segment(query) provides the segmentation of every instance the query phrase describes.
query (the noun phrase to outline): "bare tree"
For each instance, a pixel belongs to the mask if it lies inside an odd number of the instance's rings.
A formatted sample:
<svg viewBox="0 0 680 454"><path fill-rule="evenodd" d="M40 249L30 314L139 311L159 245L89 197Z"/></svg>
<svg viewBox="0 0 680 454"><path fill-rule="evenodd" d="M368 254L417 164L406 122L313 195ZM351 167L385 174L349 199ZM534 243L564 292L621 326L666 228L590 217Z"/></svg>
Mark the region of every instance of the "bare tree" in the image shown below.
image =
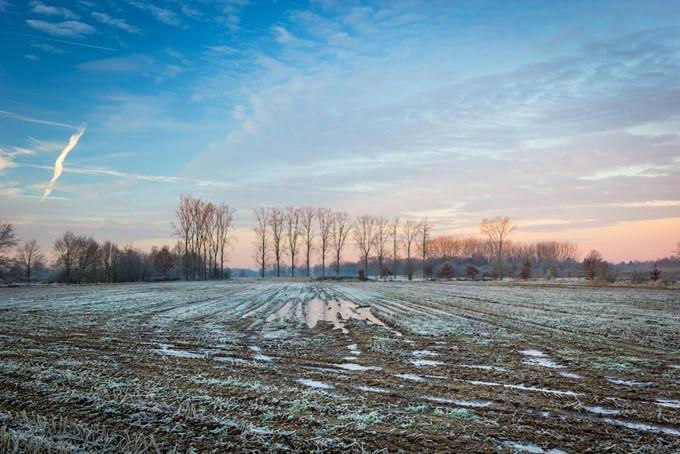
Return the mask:
<svg viewBox="0 0 680 454"><path fill-rule="evenodd" d="M233 223L235 210L224 204L220 204L216 210L215 229L216 247L219 252L220 264L220 278L224 280L224 272L225 250L230 244L232 240L231 233L233 229Z"/></svg>
<svg viewBox="0 0 680 454"><path fill-rule="evenodd" d="M90 280L96 280L96 275L92 272L96 271L97 264L97 260L99 256L98 250L99 246L96 240L90 237L81 236L77 238L78 245L76 257L77 271L77 282L82 283L83 279L87 279L87 273L88 269L91 271Z"/></svg>
<svg viewBox="0 0 680 454"><path fill-rule="evenodd" d="M282 256L284 244L284 220L283 211L277 207L271 208L269 220L271 231L271 238L276 268L277 277L280 277L280 264Z"/></svg>
<svg viewBox="0 0 680 454"><path fill-rule="evenodd" d="M679 258L680 258L680 242L678 242L674 251L675 256Z"/></svg>
<svg viewBox="0 0 680 454"><path fill-rule="evenodd" d="M412 249L417 235L418 229L418 225L415 221L411 220L407 220L404 224L402 230L402 237L406 255L406 269L408 280L412 280L413 276Z"/></svg>
<svg viewBox="0 0 680 454"><path fill-rule="evenodd" d="M327 208L318 208L316 215L319 226L319 236L320 240L319 249L322 267L322 277L325 277L325 269L326 257L331 244L332 239L331 234L334 217L332 211Z"/></svg>
<svg viewBox="0 0 680 454"><path fill-rule="evenodd" d="M42 266L44 261L44 255L40 252L39 247L35 239L26 242L19 248L17 258L18 263L24 273L27 284L31 282L31 277L34 271Z"/></svg>
<svg viewBox="0 0 680 454"><path fill-rule="evenodd" d="M118 264L120 253L117 245L109 241L105 241L100 248L100 254L102 263L104 270L104 274L105 282L113 282L115 278L115 274Z"/></svg>
<svg viewBox="0 0 680 454"><path fill-rule="evenodd" d="M80 242L79 238L71 232L66 232L62 237L57 239L54 244L54 251L57 261L57 265L63 267L64 275L66 282L69 283L73 281L74 268L77 258Z"/></svg>
<svg viewBox="0 0 680 454"><path fill-rule="evenodd" d="M421 253L422 264L421 265L422 273L422 277L425 281L427 272L426 274L429 242L430 244L431 227L427 219L425 219L418 224L417 231L417 235L416 240L418 249Z"/></svg>
<svg viewBox="0 0 680 454"><path fill-rule="evenodd" d="M373 241L378 262L378 269L376 275L383 277L384 260L387 253L387 248L389 237L389 220L383 216L373 217L374 226Z"/></svg>
<svg viewBox="0 0 680 454"><path fill-rule="evenodd" d="M301 233L300 227L301 211L299 208L289 206L284 209L284 225L286 238L285 238L289 256L291 260L291 276L295 276L296 259L298 248L298 243Z"/></svg>
<svg viewBox="0 0 680 454"><path fill-rule="evenodd" d="M496 217L491 219L485 218L481 221L480 229L483 234L487 236L492 247L496 259L497 275L500 280L502 280L504 276L504 265L503 260L504 248L504 244L510 234L516 228L512 224L510 218L506 217Z"/></svg>
<svg viewBox="0 0 680 454"><path fill-rule="evenodd" d="M262 278L264 278L267 259L267 246L268 240L267 229L270 222L270 210L267 208L259 208L254 211L256 218L257 225L254 229L256 237L256 252L255 257L256 261L260 267L260 273Z"/></svg>
<svg viewBox="0 0 680 454"><path fill-rule="evenodd" d="M590 280L594 280L596 276L602 272L605 267L606 263L603 258L600 252L596 250L591 250L588 254L583 261L583 265L586 276L586 278Z"/></svg>
<svg viewBox="0 0 680 454"><path fill-rule="evenodd" d="M189 256L190 236L193 229L193 225L194 219L192 215L191 204L192 206L191 200L185 196L181 196L179 206L176 210L177 223L172 224L176 235L182 239L184 248L184 267L185 279L189 280Z"/></svg>
<svg viewBox="0 0 680 454"><path fill-rule="evenodd" d="M375 226L376 222L374 217L370 215L362 215L357 218L355 222L353 236L361 257L364 264L364 268L365 276L368 276L368 262L372 248L375 242Z"/></svg>
<svg viewBox="0 0 680 454"><path fill-rule="evenodd" d="M340 276L340 265L342 252L346 244L347 238L351 229L351 223L349 215L345 212L334 212L331 223L331 228L332 248L335 256L336 276Z"/></svg>
<svg viewBox="0 0 680 454"><path fill-rule="evenodd" d="M400 243L399 232L400 221L398 217L396 217L389 223L389 237L392 242L392 260L393 264L392 268L392 272L395 277L397 276L397 266L399 258L399 247Z"/></svg>
<svg viewBox="0 0 680 454"><path fill-rule="evenodd" d="M4 263L4 258L2 253L12 248L17 245L18 241L12 224L0 222L0 265Z"/></svg>
<svg viewBox="0 0 680 454"><path fill-rule="evenodd" d="M312 207L304 207L300 209L300 230L305 251L306 265L306 275L310 277L310 265L311 255L313 250L315 233L314 230L314 221L316 217L316 210Z"/></svg>

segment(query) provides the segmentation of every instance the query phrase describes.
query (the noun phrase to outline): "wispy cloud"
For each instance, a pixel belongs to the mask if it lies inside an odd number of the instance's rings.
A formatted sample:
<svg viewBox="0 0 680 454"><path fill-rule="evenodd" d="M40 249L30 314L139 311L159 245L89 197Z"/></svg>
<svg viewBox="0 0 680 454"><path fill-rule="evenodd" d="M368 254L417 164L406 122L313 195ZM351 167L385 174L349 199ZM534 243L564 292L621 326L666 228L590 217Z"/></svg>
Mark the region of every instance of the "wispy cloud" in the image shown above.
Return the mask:
<svg viewBox="0 0 680 454"><path fill-rule="evenodd" d="M8 31L0 30L0 33L3 33L35 39L64 44L80 47L96 49L110 51L117 51L117 49L109 47L96 45L88 43L77 42L66 40L41 36L25 33L12 31Z"/></svg>
<svg viewBox="0 0 680 454"><path fill-rule="evenodd" d="M63 163L70 151L74 149L86 128L82 127L70 137L69 142L60 154L55 162L54 173L52 178L45 189L42 199L44 202L52 191L54 185L62 173L63 169Z"/></svg>
<svg viewBox="0 0 680 454"><path fill-rule="evenodd" d="M66 8L62 7L58 7L47 5L43 3L35 0L32 4L32 11L38 14L50 16L57 16L62 17L66 19L79 19L79 16L72 11Z"/></svg>
<svg viewBox="0 0 680 454"><path fill-rule="evenodd" d="M95 33L95 28L83 22L72 20L54 23L41 20L27 19L26 22L30 27L54 36L73 37L79 37L85 35Z"/></svg>
<svg viewBox="0 0 680 454"><path fill-rule="evenodd" d="M115 18L105 13L95 11L91 14L94 19L103 24L109 25L125 31L130 33L139 34L140 30L136 27L129 24L123 19Z"/></svg>
<svg viewBox="0 0 680 454"><path fill-rule="evenodd" d="M132 55L130 56L109 58L94 60L82 63L76 66L80 69L86 71L109 72L145 72L151 70L155 65L154 59L146 55Z"/></svg>
<svg viewBox="0 0 680 454"><path fill-rule="evenodd" d="M2 110L0 110L0 116L11 118L16 120L39 124L55 126L71 129L74 129L78 127L69 124L36 118Z"/></svg>
<svg viewBox="0 0 680 454"><path fill-rule="evenodd" d="M39 49L45 52L56 54L63 54L65 51L49 44L41 43L34 43L33 42L32 47Z"/></svg>
<svg viewBox="0 0 680 454"><path fill-rule="evenodd" d="M178 27L182 25L182 24L177 15L174 11L167 9L159 7L151 3L138 1L130 1L129 4L141 10L146 11L150 13L159 21L168 25L174 26Z"/></svg>

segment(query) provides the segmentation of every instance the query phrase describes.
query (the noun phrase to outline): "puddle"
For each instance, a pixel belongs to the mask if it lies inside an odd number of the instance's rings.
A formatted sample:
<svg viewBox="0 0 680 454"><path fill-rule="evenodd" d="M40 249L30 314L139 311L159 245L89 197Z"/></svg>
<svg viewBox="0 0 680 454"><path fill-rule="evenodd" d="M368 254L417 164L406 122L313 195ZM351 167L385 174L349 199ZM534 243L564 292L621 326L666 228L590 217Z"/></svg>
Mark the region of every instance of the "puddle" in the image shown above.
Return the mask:
<svg viewBox="0 0 680 454"><path fill-rule="evenodd" d="M370 324L385 326L383 322L373 315L369 307L365 306L360 306L352 302L344 300L326 301L316 298L307 302L304 307L304 315L306 324L309 328L313 328L320 322L327 322L332 323L334 329L341 329L343 333L349 333L344 324L351 319L365 321Z"/></svg>
<svg viewBox="0 0 680 454"><path fill-rule="evenodd" d="M380 393L387 393L390 391L388 390L383 388L377 387L373 387L360 385L355 387L357 388L356 389L367 392Z"/></svg>
<svg viewBox="0 0 680 454"><path fill-rule="evenodd" d="M498 386L507 388L511 389L515 389L533 392L539 392L556 395L565 396L582 396L585 394L572 391L566 391L528 386L521 384L517 385L492 382L469 380L464 382L475 385L488 386Z"/></svg>
<svg viewBox="0 0 680 454"><path fill-rule="evenodd" d="M319 389L334 389L334 386L326 383L311 379L299 379L295 381L306 386Z"/></svg>
<svg viewBox="0 0 680 454"><path fill-rule="evenodd" d="M424 378L414 374L397 374L394 376L404 379L412 381L421 382L426 380Z"/></svg>
<svg viewBox="0 0 680 454"><path fill-rule="evenodd" d="M491 406L492 402L488 401L474 400L468 400L450 399L431 396L423 396L422 399L434 402L451 404L463 407L476 408L482 408Z"/></svg>
<svg viewBox="0 0 680 454"><path fill-rule="evenodd" d="M675 400L661 399L656 399L655 402L657 405L669 408L680 409L680 401Z"/></svg>
<svg viewBox="0 0 680 454"><path fill-rule="evenodd" d="M294 302L288 302L285 304L275 312L266 317L266 322L271 322L279 320L283 321L290 318L295 318L302 319L302 306Z"/></svg>
<svg viewBox="0 0 680 454"><path fill-rule="evenodd" d="M334 366L345 370L356 371L363 371L374 370L378 371L383 369L381 367L373 366L364 366L359 364L353 363L344 363L340 364L337 364Z"/></svg>
<svg viewBox="0 0 680 454"><path fill-rule="evenodd" d="M534 444L528 443L519 442L511 441L504 441L503 445L511 449L515 452L524 452L534 454L566 454L566 452L558 449L550 449L546 450Z"/></svg>
<svg viewBox="0 0 680 454"><path fill-rule="evenodd" d="M631 429L654 433L660 433L677 436L680 436L680 430L672 428L651 424L639 422L621 420L609 418L604 418L603 421L612 424L624 427Z"/></svg>
<svg viewBox="0 0 680 454"><path fill-rule="evenodd" d="M653 384L653 382L646 382L631 380L623 379L612 377L605 377L607 381L608 381L614 384L624 385L629 386L642 387L649 386Z"/></svg>
<svg viewBox="0 0 680 454"><path fill-rule="evenodd" d="M592 406L584 406L583 408L587 411L593 413L601 415L607 415L611 416L621 414L620 410L603 408L604 407Z"/></svg>
<svg viewBox="0 0 680 454"><path fill-rule="evenodd" d="M160 349L151 349L150 351L160 355L167 356L186 358L191 358L195 359L198 358L204 358L204 355L199 354L191 352L184 350L172 348L172 345L166 344L160 344Z"/></svg>
<svg viewBox="0 0 680 454"><path fill-rule="evenodd" d="M528 358L523 361L523 363L529 365L533 365L555 369L560 369L566 367L559 364L550 359L548 355L538 350L529 349L527 350L523 350L518 352Z"/></svg>
<svg viewBox="0 0 680 454"><path fill-rule="evenodd" d="M438 353L433 352L429 350L417 350L412 352L412 354L415 356L421 357L426 356L438 356Z"/></svg>
<svg viewBox="0 0 680 454"><path fill-rule="evenodd" d="M427 366L432 366L434 367L445 364L443 362L434 360L418 359L413 359L408 362L418 367Z"/></svg>

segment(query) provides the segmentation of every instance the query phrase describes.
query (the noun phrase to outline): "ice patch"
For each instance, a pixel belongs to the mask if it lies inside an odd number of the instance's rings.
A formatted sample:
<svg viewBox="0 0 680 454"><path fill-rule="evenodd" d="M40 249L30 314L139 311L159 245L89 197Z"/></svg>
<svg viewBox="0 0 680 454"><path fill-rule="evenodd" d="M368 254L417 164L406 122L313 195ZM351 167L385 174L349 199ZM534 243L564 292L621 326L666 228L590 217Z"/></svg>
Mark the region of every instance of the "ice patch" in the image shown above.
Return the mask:
<svg viewBox="0 0 680 454"><path fill-rule="evenodd" d="M336 367L346 370L355 371L382 370L382 368L381 367L373 366L364 366L359 364L353 363L343 363L341 364L335 364L335 368Z"/></svg>
<svg viewBox="0 0 680 454"><path fill-rule="evenodd" d="M434 367L445 364L443 362L434 360L418 359L413 359L409 362L418 367L427 366L432 366Z"/></svg>
<svg viewBox="0 0 680 454"><path fill-rule="evenodd" d="M653 384L653 382L646 382L631 380L624 379L612 377L605 377L607 381L616 384L629 386L642 387L649 386Z"/></svg>
<svg viewBox="0 0 680 454"><path fill-rule="evenodd" d="M479 381L471 380L466 382L474 385L489 386L498 386L507 388L533 392L540 392L557 395L564 396L582 396L585 394L572 391L566 391L528 386L521 384L518 385L493 382Z"/></svg>
<svg viewBox="0 0 680 454"><path fill-rule="evenodd" d="M380 393L387 393L390 391L386 389L378 387L374 387L359 385L360 386L356 386L356 389L367 392Z"/></svg>
<svg viewBox="0 0 680 454"><path fill-rule="evenodd" d="M580 375L575 373L569 372L559 372L559 376L560 375L564 377L569 378L579 379L584 378Z"/></svg>
<svg viewBox="0 0 680 454"><path fill-rule="evenodd" d="M631 429L654 433L660 433L677 436L680 436L680 430L672 428L651 424L639 422L628 421L609 418L604 418L603 421L612 424L624 427Z"/></svg>
<svg viewBox="0 0 680 454"><path fill-rule="evenodd" d="M430 396L423 396L422 399L434 402L452 404L463 407L478 408L482 408L491 406L492 402L488 401L476 400L468 400L450 399L438 397Z"/></svg>
<svg viewBox="0 0 680 454"><path fill-rule="evenodd" d="M461 364L456 367L473 369L488 370L492 370L497 371L508 372L511 370L509 369L504 367L485 365L475 365Z"/></svg>
<svg viewBox="0 0 680 454"><path fill-rule="evenodd" d="M418 357L429 356L438 356L438 353L433 352L429 350L417 350L412 352L413 355Z"/></svg>
<svg viewBox="0 0 680 454"><path fill-rule="evenodd" d="M306 386L319 389L334 389L333 385L318 381L311 379L299 379L295 381Z"/></svg>
<svg viewBox="0 0 680 454"><path fill-rule="evenodd" d="M544 353L538 350L533 349L529 349L520 351L520 353L529 358L522 362L528 365L536 365L538 366L557 369L566 367L555 362L551 359Z"/></svg>
<svg viewBox="0 0 680 454"><path fill-rule="evenodd" d="M584 406L583 408L587 411L593 413L601 415L611 415L609 416L617 415L621 413L620 410L613 409L609 409L597 406Z"/></svg>
<svg viewBox="0 0 680 454"><path fill-rule="evenodd" d="M174 348L168 344L160 344L160 349L151 349L150 351L159 355L176 357L196 359L200 358L204 358L204 355L183 350Z"/></svg>
<svg viewBox="0 0 680 454"><path fill-rule="evenodd" d="M661 399L656 399L655 402L657 405L670 408L679 409L680 409L680 401L675 400Z"/></svg>
<svg viewBox="0 0 680 454"><path fill-rule="evenodd" d="M566 452L558 449L550 449L546 450L534 444L511 441L506 441L502 444L516 452L524 452L534 454L566 454Z"/></svg>
<svg viewBox="0 0 680 454"><path fill-rule="evenodd" d="M212 358L212 359L219 362L223 362L235 364L248 364L248 361L240 358L216 356Z"/></svg>
<svg viewBox="0 0 680 454"><path fill-rule="evenodd" d="M424 378L414 374L397 374L394 376L404 379L412 381L421 382L426 380Z"/></svg>

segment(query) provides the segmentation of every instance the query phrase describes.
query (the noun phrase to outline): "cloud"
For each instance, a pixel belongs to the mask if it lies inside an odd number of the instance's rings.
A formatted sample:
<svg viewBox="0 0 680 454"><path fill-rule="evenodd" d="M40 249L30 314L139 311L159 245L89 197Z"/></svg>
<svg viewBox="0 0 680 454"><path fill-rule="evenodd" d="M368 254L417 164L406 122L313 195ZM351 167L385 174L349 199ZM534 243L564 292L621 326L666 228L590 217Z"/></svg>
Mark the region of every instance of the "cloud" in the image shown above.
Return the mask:
<svg viewBox="0 0 680 454"><path fill-rule="evenodd" d="M61 49L56 47L49 44L41 43L34 43L33 42L32 47L39 49L45 52L56 54L63 54L64 52L65 51Z"/></svg>
<svg viewBox="0 0 680 454"><path fill-rule="evenodd" d="M66 19L79 19L79 16L70 10L66 8L46 5L41 2L35 1L31 3L33 4L32 11L35 13L43 15L52 16L58 16L62 17Z"/></svg>
<svg viewBox="0 0 680 454"><path fill-rule="evenodd" d="M132 55L132 56L108 58L94 60L78 64L77 67L82 70L96 72L146 72L151 70L155 65L154 59L146 55Z"/></svg>
<svg viewBox="0 0 680 454"><path fill-rule="evenodd" d="M37 56L34 54L33 54L27 53L29 54L24 54L24 57L29 60L35 61L39 60L38 56Z"/></svg>
<svg viewBox="0 0 680 454"><path fill-rule="evenodd" d="M136 27L132 26L122 19L115 18L105 13L95 11L91 13L92 17L101 23L112 26L130 33L139 34L140 30Z"/></svg>
<svg viewBox="0 0 680 454"><path fill-rule="evenodd" d="M150 13L159 21L165 24L178 27L182 25L176 13L168 9L162 8L150 3L138 1L130 1L129 4L141 10L146 11Z"/></svg>
<svg viewBox="0 0 680 454"><path fill-rule="evenodd" d="M15 167L16 166L14 162L6 156L4 156L1 152L0 155L0 173L9 168Z"/></svg>
<svg viewBox="0 0 680 454"><path fill-rule="evenodd" d="M0 12L6 12L9 7L13 6L14 5L10 2L6 0L0 0Z"/></svg>
<svg viewBox="0 0 680 454"><path fill-rule="evenodd" d="M38 20L29 19L25 21L29 26L35 29L55 36L72 37L77 37L94 33L95 31L94 27L82 22L73 20L55 23Z"/></svg>

